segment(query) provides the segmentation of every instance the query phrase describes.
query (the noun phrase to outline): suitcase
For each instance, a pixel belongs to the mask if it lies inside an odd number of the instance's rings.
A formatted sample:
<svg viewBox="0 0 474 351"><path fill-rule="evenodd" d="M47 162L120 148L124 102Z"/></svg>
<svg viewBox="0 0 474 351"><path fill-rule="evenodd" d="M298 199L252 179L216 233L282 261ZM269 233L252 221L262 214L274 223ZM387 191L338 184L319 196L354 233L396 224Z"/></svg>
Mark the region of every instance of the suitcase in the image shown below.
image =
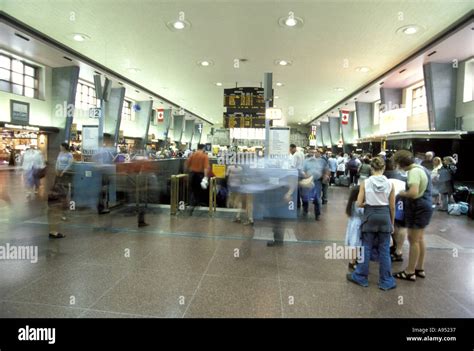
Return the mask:
<svg viewBox="0 0 474 351"><path fill-rule="evenodd" d="M469 189L465 186L461 186L456 188L453 194L453 197L456 203L461 202L467 202L469 197L470 193Z"/></svg>
<svg viewBox="0 0 474 351"><path fill-rule="evenodd" d="M339 179L339 184L340 186L344 186L348 187L350 185L350 181L349 176L344 175L340 175L338 179Z"/></svg>

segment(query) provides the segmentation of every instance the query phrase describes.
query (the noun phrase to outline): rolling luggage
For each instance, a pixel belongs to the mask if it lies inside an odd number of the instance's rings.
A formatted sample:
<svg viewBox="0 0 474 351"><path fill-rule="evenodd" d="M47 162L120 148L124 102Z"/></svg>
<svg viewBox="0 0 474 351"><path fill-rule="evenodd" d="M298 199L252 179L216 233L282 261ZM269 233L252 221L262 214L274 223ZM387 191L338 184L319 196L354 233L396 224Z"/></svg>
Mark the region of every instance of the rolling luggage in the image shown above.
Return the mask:
<svg viewBox="0 0 474 351"><path fill-rule="evenodd" d="M350 185L350 181L349 176L344 175L340 175L337 179L339 183L338 185L336 181L336 183L337 185L344 186L348 187Z"/></svg>

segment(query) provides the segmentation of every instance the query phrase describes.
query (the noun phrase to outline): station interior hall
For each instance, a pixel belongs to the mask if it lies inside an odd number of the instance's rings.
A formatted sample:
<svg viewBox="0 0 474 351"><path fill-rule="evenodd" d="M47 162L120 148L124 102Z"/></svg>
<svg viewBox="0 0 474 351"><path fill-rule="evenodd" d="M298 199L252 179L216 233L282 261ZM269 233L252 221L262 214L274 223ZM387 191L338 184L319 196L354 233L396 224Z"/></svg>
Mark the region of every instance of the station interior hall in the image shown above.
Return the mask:
<svg viewBox="0 0 474 351"><path fill-rule="evenodd" d="M0 0L0 318L474 318L474 175L472 165L474 146L474 2L467 0L386 1L162 0Z"/></svg>

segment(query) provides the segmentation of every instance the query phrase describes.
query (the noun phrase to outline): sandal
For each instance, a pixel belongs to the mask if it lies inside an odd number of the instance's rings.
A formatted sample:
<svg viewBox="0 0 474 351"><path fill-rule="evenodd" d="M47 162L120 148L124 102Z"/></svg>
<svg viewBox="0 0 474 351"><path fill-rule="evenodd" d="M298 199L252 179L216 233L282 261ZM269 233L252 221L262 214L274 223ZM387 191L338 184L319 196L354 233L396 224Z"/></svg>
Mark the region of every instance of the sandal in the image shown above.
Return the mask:
<svg viewBox="0 0 474 351"><path fill-rule="evenodd" d="M421 270L415 270L415 272L416 276L424 279L426 276L425 272L422 268Z"/></svg>
<svg viewBox="0 0 474 351"><path fill-rule="evenodd" d="M403 259L402 254L399 255L395 253L394 253L392 254L391 255L391 261L394 262L403 262Z"/></svg>
<svg viewBox="0 0 474 351"><path fill-rule="evenodd" d="M350 261L348 265L349 271L354 271L356 268L357 266L358 265L351 262Z"/></svg>
<svg viewBox="0 0 474 351"><path fill-rule="evenodd" d="M406 280L414 282L416 281L416 273L409 274L405 271L403 271L393 274L394 277L398 279Z"/></svg>

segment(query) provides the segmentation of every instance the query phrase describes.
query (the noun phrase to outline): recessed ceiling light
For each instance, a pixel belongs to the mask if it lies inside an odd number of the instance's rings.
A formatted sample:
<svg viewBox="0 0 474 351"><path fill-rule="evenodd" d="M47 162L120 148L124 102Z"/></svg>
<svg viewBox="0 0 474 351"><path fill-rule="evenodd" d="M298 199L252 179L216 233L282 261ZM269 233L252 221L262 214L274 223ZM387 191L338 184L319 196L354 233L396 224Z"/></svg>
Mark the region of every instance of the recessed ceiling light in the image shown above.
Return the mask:
<svg viewBox="0 0 474 351"><path fill-rule="evenodd" d="M215 85L218 86L222 86L222 83L220 82L216 82Z"/></svg>
<svg viewBox="0 0 474 351"><path fill-rule="evenodd" d="M275 64L282 66L288 66L292 64L292 62L288 60L277 60L276 59Z"/></svg>
<svg viewBox="0 0 474 351"><path fill-rule="evenodd" d="M357 67L356 70L357 72L366 73L370 71L370 68L365 66L360 66L362 67Z"/></svg>
<svg viewBox="0 0 474 351"><path fill-rule="evenodd" d="M298 122L298 125L301 125L301 122Z"/></svg>
<svg viewBox="0 0 474 351"><path fill-rule="evenodd" d="M336 87L338 88L334 88L335 91L340 92L344 91L345 89L341 87Z"/></svg>
<svg viewBox="0 0 474 351"><path fill-rule="evenodd" d="M184 12L180 11L178 15L178 18L174 20L167 22L167 27L172 31L180 31L188 29L192 26L191 25L186 19L185 21L185 16Z"/></svg>
<svg viewBox="0 0 474 351"><path fill-rule="evenodd" d="M406 25L408 26L404 26L397 29L397 33L401 33L407 35L413 35L420 32L421 28L420 26L416 25Z"/></svg>
<svg viewBox="0 0 474 351"><path fill-rule="evenodd" d="M198 63L200 66L207 67L212 65L213 63L212 61L208 60L201 60L203 61L199 61Z"/></svg>
<svg viewBox="0 0 474 351"><path fill-rule="evenodd" d="M140 71L140 69L138 68L128 68L128 71L131 73L139 73Z"/></svg>
<svg viewBox="0 0 474 351"><path fill-rule="evenodd" d="M298 28L303 26L303 19L294 15L294 12L290 11L288 15L283 17L279 18L278 22L280 26L287 28Z"/></svg>
<svg viewBox="0 0 474 351"><path fill-rule="evenodd" d="M178 30L184 29L186 26L184 22L179 20L173 23L173 27Z"/></svg>
<svg viewBox="0 0 474 351"><path fill-rule="evenodd" d="M284 83L278 82L277 81L276 86L280 87L284 85L282 84Z"/></svg>
<svg viewBox="0 0 474 351"><path fill-rule="evenodd" d="M323 103L326 104L330 102L328 100L324 100Z"/></svg>
<svg viewBox="0 0 474 351"><path fill-rule="evenodd" d="M279 96L274 96L274 99L279 99Z"/></svg>
<svg viewBox="0 0 474 351"><path fill-rule="evenodd" d="M88 35L80 33L74 33L73 36L72 36L75 41L82 42L90 39L90 37Z"/></svg>

